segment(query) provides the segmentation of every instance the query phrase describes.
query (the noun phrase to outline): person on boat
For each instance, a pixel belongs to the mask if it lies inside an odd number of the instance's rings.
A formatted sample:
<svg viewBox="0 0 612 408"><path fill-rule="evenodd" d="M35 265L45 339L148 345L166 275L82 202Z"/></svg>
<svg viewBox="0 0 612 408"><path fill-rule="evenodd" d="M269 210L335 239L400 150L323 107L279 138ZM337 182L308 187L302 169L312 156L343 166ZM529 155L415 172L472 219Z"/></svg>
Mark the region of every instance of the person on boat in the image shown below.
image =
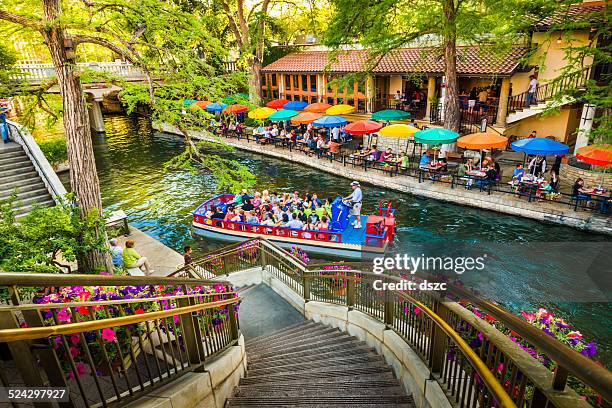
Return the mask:
<svg viewBox="0 0 612 408"><path fill-rule="evenodd" d="M259 220L258 220L257 216L250 211L245 211L244 216L246 223L251 224L258 224Z"/></svg>
<svg viewBox="0 0 612 408"><path fill-rule="evenodd" d="M223 220L225 218L225 214L222 212L220 207L215 207L215 211L213 215L212 213L211 219Z"/></svg>
<svg viewBox="0 0 612 408"><path fill-rule="evenodd" d="M289 221L289 215L285 212L284 212L280 214L280 218L276 225L279 226L286 226L286 225Z"/></svg>
<svg viewBox="0 0 612 408"><path fill-rule="evenodd" d="M244 210L240 209L235 214L230 220L232 222L244 222Z"/></svg>
<svg viewBox="0 0 612 408"><path fill-rule="evenodd" d="M318 230L328 230L329 226L328 218L326 216L322 216L321 219L318 224Z"/></svg>
<svg viewBox="0 0 612 408"><path fill-rule="evenodd" d="M134 248L135 242L132 240L127 240L125 244L125 248L123 251L123 258L126 268L137 268L143 271L147 276L151 275L154 271L150 266L147 258L140 255Z"/></svg>
<svg viewBox="0 0 612 408"><path fill-rule="evenodd" d="M254 207L258 207L261 205L262 201L261 194L260 192L256 192L254 195L253 199L251 201Z"/></svg>
<svg viewBox="0 0 612 408"><path fill-rule="evenodd" d="M271 215L267 213L264 219L261 223L261 225L266 226L275 226L276 224Z"/></svg>
<svg viewBox="0 0 612 408"><path fill-rule="evenodd" d="M350 224L356 229L362 229L361 220L361 209L363 196L362 191L360 187L360 183L358 181L354 181L350 184L353 191L349 196L343 198L343 201L351 203L351 214L355 216L355 220Z"/></svg>
<svg viewBox="0 0 612 408"><path fill-rule="evenodd" d="M235 210L236 209L232 206L231 206L229 207L228 207L227 211L223 219L225 221L231 221L234 217L236 215Z"/></svg>
<svg viewBox="0 0 612 408"><path fill-rule="evenodd" d="M318 204L322 204L322 201L319 199L317 194L315 193L313 193L311 199L313 209L317 207L315 206Z"/></svg>
<svg viewBox="0 0 612 408"><path fill-rule="evenodd" d="M293 213L289 222L287 222L286 227L293 229L302 229L304 225L303 222L298 219L298 214L294 213Z"/></svg>
<svg viewBox="0 0 612 408"><path fill-rule="evenodd" d="M255 207L252 202L251 198L245 198L247 199L243 199L242 210L247 211L252 211Z"/></svg>
<svg viewBox="0 0 612 408"><path fill-rule="evenodd" d="M317 230L316 223L312 223L310 219L308 219L306 223L304 225L303 229L306 230Z"/></svg>

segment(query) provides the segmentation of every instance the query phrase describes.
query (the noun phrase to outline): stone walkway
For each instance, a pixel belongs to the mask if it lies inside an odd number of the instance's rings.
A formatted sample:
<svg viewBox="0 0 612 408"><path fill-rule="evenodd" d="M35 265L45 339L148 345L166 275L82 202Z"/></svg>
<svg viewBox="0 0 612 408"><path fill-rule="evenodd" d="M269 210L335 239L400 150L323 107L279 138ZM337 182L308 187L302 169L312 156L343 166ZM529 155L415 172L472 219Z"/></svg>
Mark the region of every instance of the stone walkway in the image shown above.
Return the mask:
<svg viewBox="0 0 612 408"><path fill-rule="evenodd" d="M117 237L119 244L125 248L125 241L130 239L135 241L135 250L142 256L147 257L152 266L155 271L152 275L157 276L166 276L176 270L177 265L183 265L183 258L181 254L166 246L158 240L135 228L130 226L130 230L131 234L127 237L121 236Z"/></svg>
<svg viewBox="0 0 612 408"><path fill-rule="evenodd" d="M612 217L594 214L589 211L575 211L566 205L544 201L540 202L530 202L525 198L520 198L513 195L494 192L490 195L477 189L467 190L461 187L452 189L448 186L441 183L434 183L427 181L420 184L416 178L402 175L391 177L387 174L376 170L364 171L363 168L322 159L315 159L297 150L291 151L269 145L261 145L251 141L232 139L221 139L207 135L203 132L192 131L190 135L196 139L214 142L222 142L236 148L277 158L309 166L333 174L401 192L472 207L564 225L586 230L612 235ZM182 134L176 129L167 125L162 125L159 130L178 135Z"/></svg>

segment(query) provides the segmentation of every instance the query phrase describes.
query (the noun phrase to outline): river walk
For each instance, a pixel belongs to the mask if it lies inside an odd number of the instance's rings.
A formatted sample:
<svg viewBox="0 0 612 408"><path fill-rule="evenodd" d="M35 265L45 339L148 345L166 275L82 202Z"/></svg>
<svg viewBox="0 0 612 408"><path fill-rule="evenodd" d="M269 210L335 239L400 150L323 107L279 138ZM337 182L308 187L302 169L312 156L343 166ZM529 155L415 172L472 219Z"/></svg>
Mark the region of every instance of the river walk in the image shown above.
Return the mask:
<svg viewBox="0 0 612 408"><path fill-rule="evenodd" d="M434 183L427 181L420 183L416 178L403 175L390 176L381 172L373 171L364 171L362 167L347 165L334 161L313 158L296 149L292 151L271 145L262 145L245 139L239 140L232 138L220 139L205 132L190 131L190 136L195 139L227 144L236 148L277 158L312 167L333 174L401 192L472 207L559 224L590 231L612 235L612 222L611 217L598 215L588 211L575 211L568 206L550 202L530 202L525 198L521 198L512 195L494 192L490 195L477 189L469 190L462 188L452 188L442 183ZM156 126L157 130L181 136L180 130L165 124Z"/></svg>

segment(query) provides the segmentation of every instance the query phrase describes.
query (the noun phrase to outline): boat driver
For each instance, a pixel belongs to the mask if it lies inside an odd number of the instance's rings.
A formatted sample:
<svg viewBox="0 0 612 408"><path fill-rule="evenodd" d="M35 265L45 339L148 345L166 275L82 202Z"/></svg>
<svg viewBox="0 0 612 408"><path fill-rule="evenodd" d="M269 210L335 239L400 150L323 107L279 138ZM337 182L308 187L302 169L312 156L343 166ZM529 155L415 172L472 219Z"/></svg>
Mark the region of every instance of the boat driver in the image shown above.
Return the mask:
<svg viewBox="0 0 612 408"><path fill-rule="evenodd" d="M361 211L363 195L358 181L354 181L350 184L353 191L349 196L343 198L343 201L350 202L351 206L351 214L355 215L355 219L352 223L352 226L356 229L362 229L361 220Z"/></svg>

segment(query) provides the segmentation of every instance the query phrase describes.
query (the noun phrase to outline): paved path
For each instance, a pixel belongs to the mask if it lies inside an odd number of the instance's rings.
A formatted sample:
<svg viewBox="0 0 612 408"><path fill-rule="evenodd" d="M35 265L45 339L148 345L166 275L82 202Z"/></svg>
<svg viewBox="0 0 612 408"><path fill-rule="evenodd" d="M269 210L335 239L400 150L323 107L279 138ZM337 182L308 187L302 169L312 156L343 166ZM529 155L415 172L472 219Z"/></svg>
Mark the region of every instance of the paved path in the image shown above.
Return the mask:
<svg viewBox="0 0 612 408"><path fill-rule="evenodd" d="M260 284L242 292L243 301L240 307L239 314L240 328L243 335L247 340L277 331L294 324L305 321L305 318L292 306L268 286L264 284Z"/></svg>
<svg viewBox="0 0 612 408"><path fill-rule="evenodd" d="M119 236L117 239L121 246L125 248L125 241L130 239L135 241L135 250L142 256L147 257L152 266L155 271L153 276L166 276L170 273L175 271L177 266L183 264L183 256L154 238L139 230L130 226L131 235L127 237Z"/></svg>
<svg viewBox="0 0 612 408"><path fill-rule="evenodd" d="M348 164L344 166L340 163L322 159L317 160L297 150L292 151L268 145L261 145L252 141L232 139L220 139L203 132L193 131L189 134L194 138L219 143L224 143L233 147L309 166L333 174L401 192L448 202L539 220L612 235L612 217L598 215L588 211L575 211L568 206L550 202L530 202L525 198L519 198L511 194L495 193L490 195L477 189L467 190L461 187L452 189L443 183L434 183L426 181L420 184L416 178L402 175L392 177L376 170L364 171L362 167ZM177 135L182 135L178 130L168 125L163 125L160 130Z"/></svg>

